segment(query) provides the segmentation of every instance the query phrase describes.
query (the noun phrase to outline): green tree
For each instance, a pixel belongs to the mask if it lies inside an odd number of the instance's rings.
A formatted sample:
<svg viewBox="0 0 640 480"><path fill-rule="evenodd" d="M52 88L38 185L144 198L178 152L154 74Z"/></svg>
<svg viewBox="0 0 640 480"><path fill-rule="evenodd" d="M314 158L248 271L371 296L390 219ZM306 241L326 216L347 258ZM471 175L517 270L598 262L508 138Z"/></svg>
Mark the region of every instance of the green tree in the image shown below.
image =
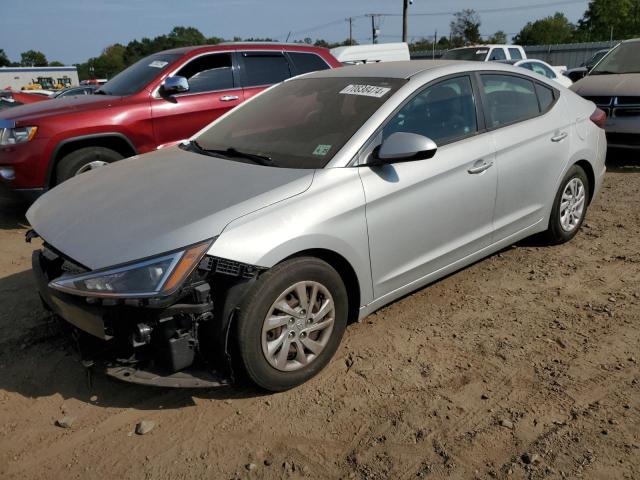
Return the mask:
<svg viewBox="0 0 640 480"><path fill-rule="evenodd" d="M501 30L499 30L489 37L488 36L487 42L491 44L506 44L507 42L507 36L505 32Z"/></svg>
<svg viewBox="0 0 640 480"><path fill-rule="evenodd" d="M640 0L591 0L583 17L578 23L578 39L582 41L598 41L609 40L612 35L614 39L621 39L630 38L636 36L640 33Z"/></svg>
<svg viewBox="0 0 640 480"><path fill-rule="evenodd" d="M55 66L60 67L65 65L62 62L58 61L52 61L47 65L51 66Z"/></svg>
<svg viewBox="0 0 640 480"><path fill-rule="evenodd" d="M452 20L450 24L452 43L456 46L460 46L471 43L481 43L481 38L480 31L481 21L479 16L475 10L471 9L465 9L454 14L454 20Z"/></svg>
<svg viewBox="0 0 640 480"><path fill-rule="evenodd" d="M11 65L11 62L5 52L4 49L0 49L0 67L7 67Z"/></svg>
<svg viewBox="0 0 640 480"><path fill-rule="evenodd" d="M167 37L167 41L171 46L168 48L173 48L207 44L207 39L197 28L191 27L175 26Z"/></svg>
<svg viewBox="0 0 640 480"><path fill-rule="evenodd" d="M46 57L43 52L32 50L28 50L28 51L21 53L21 66L47 66L48 64Z"/></svg>
<svg viewBox="0 0 640 480"><path fill-rule="evenodd" d="M514 38L514 43L524 45L540 45L569 43L573 40L575 33L575 27L562 12L556 12L553 16L549 16L532 22L528 22Z"/></svg>

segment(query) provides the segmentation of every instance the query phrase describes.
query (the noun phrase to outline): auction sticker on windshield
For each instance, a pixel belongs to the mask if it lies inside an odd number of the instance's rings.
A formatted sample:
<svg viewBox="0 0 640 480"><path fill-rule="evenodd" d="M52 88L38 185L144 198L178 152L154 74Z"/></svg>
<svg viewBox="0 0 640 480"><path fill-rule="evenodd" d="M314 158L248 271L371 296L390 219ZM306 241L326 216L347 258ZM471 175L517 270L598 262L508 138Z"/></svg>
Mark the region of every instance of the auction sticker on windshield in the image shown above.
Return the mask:
<svg viewBox="0 0 640 480"><path fill-rule="evenodd" d="M168 63L169 62L156 60L149 64L149 67L158 68L164 68Z"/></svg>
<svg viewBox="0 0 640 480"><path fill-rule="evenodd" d="M339 92L342 94L355 95L368 96L373 97L380 98L390 91L390 88L371 85L355 85L351 84L353 85L349 85Z"/></svg>

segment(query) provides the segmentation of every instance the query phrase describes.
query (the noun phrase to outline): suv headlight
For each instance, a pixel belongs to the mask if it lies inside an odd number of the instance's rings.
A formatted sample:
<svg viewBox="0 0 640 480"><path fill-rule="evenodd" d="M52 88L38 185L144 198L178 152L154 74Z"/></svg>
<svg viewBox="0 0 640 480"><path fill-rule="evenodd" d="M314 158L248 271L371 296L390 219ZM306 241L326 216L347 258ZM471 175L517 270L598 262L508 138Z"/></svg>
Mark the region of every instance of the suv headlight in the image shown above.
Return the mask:
<svg viewBox="0 0 640 480"><path fill-rule="evenodd" d="M33 139L39 127L33 126L28 127L24 127L4 128L0 129L0 145L6 146L7 145L11 145L28 142Z"/></svg>
<svg viewBox="0 0 640 480"><path fill-rule="evenodd" d="M78 275L63 276L49 283L50 288L76 295L95 297L143 297L166 296L174 293L193 270L214 241L210 240L179 251L123 266L95 271Z"/></svg>

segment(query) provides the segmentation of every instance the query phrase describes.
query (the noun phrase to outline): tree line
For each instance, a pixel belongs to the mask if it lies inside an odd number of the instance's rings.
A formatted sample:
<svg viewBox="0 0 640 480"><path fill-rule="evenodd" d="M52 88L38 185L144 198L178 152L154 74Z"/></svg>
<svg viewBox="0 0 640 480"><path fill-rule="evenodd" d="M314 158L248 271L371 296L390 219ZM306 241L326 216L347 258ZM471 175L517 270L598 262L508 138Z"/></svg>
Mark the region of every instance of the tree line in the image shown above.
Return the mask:
<svg viewBox="0 0 640 480"><path fill-rule="evenodd" d="M640 0L591 0L581 19L575 25L561 12L527 23L513 38L513 43L524 45L533 45L599 41L631 38L640 34ZM98 56L76 65L80 79L93 78L110 78L139 59L156 52L169 49L195 45L217 44L227 40L219 37L207 37L195 27L174 27L170 33L151 38L136 39L125 45L117 44L109 46ZM422 38L412 41L409 46L412 51L452 48L476 43L507 43L507 34L502 30L486 37L481 34L481 18L474 9L466 9L456 13L451 21L449 35L438 38ZM63 66L59 61L49 62L42 52L31 50L22 53L19 62L11 62L4 51L0 48L0 66ZM307 37L297 42L328 48L350 44L349 40L334 42ZM232 41L275 41L269 38L246 38L234 37ZM413 22L414 28L419 28L417 22Z"/></svg>

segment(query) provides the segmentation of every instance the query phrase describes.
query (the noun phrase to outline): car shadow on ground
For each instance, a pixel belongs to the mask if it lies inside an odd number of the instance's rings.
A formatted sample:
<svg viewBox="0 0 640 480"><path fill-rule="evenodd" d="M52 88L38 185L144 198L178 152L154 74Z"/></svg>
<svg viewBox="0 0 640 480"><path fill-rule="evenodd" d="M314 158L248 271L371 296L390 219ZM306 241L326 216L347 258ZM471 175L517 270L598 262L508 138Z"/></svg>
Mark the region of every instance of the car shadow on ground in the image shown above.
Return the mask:
<svg viewBox="0 0 640 480"><path fill-rule="evenodd" d="M242 385L209 389L173 389L142 386L118 381L98 372L93 373L90 380L73 346L73 341L63 327L60 320L47 312L41 304L30 271L26 270L0 279L0 305L4 306L0 313L0 390L17 393L25 398L38 398L58 394L65 399L73 398L100 407L135 408L147 410L179 408L196 405L194 399L232 399L264 396L268 393Z"/></svg>
<svg viewBox="0 0 640 480"><path fill-rule="evenodd" d="M25 214L31 204L16 194L4 189L0 189L0 229L9 230L24 228L29 228L29 224L25 217Z"/></svg>
<svg viewBox="0 0 640 480"><path fill-rule="evenodd" d="M615 173L640 173L640 161L637 152L632 150L612 150L607 153L606 165L607 171Z"/></svg>

